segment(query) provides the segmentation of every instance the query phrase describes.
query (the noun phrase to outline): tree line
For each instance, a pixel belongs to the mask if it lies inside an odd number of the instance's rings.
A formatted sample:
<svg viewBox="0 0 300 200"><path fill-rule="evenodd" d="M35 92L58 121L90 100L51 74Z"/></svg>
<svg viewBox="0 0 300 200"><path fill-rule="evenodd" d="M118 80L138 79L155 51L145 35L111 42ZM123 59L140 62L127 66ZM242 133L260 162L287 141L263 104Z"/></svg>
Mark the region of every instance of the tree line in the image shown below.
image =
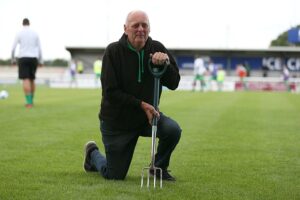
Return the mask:
<svg viewBox="0 0 300 200"><path fill-rule="evenodd" d="M289 43L288 38L288 32L290 30L285 31L279 35L276 39L272 40L270 44L271 48L273 46L300 46L300 43L296 43L296 44ZM300 25L297 25L296 28L300 28Z"/></svg>
<svg viewBox="0 0 300 200"><path fill-rule="evenodd" d="M67 61L69 60L61 59L55 59L51 60L45 60L44 63L45 66L60 67L67 67L69 62ZM11 59L0 59L0 66L4 66L11 65Z"/></svg>

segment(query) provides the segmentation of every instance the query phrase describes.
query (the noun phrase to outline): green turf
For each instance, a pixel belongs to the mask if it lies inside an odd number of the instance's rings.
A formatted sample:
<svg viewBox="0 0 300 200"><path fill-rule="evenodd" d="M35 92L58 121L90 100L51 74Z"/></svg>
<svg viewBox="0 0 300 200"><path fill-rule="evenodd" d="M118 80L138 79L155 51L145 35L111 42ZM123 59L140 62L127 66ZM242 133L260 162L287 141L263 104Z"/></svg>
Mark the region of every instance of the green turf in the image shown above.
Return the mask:
<svg viewBox="0 0 300 200"><path fill-rule="evenodd" d="M178 121L183 130L181 140L172 157L170 168L177 179L176 183L163 182L163 189L140 189L140 179L141 169L149 164L151 140L140 137L126 181L109 181L105 180L95 173L86 174L82 169L83 153L83 145L89 140L95 140L103 151L103 146L101 142L97 118L101 96L99 90L93 89L52 89L44 87L38 87L36 95L35 107L30 110L24 108L24 98L20 87L6 87L10 95L8 99L0 101L0 199L28 199L32 200L51 199L119 199L137 200L144 199L212 199L233 200L237 199L248 200L260 199L267 200L293 200L300 199L300 95L287 93L258 93L250 92L222 93L174 92L164 91L160 109Z"/></svg>

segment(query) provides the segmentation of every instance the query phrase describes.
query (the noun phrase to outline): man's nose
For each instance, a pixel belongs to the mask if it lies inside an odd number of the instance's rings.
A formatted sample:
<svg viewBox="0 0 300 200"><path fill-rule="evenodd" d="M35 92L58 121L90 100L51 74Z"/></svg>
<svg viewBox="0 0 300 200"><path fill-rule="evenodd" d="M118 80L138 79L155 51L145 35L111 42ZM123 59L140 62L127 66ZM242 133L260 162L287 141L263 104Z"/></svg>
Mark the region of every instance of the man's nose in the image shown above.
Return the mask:
<svg viewBox="0 0 300 200"><path fill-rule="evenodd" d="M142 24L139 24L138 29L139 30L143 30L144 28Z"/></svg>

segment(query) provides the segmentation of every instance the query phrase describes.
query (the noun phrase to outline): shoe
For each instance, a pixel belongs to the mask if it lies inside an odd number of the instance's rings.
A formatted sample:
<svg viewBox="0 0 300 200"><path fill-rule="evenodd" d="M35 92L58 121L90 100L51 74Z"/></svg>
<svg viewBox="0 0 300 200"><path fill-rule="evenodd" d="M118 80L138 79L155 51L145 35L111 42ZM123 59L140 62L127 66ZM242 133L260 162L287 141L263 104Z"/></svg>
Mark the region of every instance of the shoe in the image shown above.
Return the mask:
<svg viewBox="0 0 300 200"><path fill-rule="evenodd" d="M162 170L162 180L171 181L176 181L176 179L168 173L171 171L166 170ZM160 170L157 170L156 173L156 177L159 178L160 178ZM154 175L154 170L152 169L150 169L150 173L153 177Z"/></svg>
<svg viewBox="0 0 300 200"><path fill-rule="evenodd" d="M90 155L94 150L98 150L98 148L95 142L94 141L90 141L86 143L84 150L85 155L84 156L84 160L83 167L86 172L96 172L97 170L96 168L92 166L90 162L91 160L91 155Z"/></svg>
<svg viewBox="0 0 300 200"><path fill-rule="evenodd" d="M33 104L25 104L25 107L28 108L32 108L33 106Z"/></svg>

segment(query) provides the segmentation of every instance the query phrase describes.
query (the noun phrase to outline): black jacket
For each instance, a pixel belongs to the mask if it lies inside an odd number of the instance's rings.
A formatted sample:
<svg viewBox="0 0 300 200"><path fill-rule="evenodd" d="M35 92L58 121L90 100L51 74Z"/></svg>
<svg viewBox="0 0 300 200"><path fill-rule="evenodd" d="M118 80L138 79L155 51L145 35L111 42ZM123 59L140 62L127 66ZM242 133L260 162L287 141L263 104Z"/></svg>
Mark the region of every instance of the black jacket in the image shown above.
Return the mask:
<svg viewBox="0 0 300 200"><path fill-rule="evenodd" d="M101 77L102 89L102 96L101 107L99 115L100 120L103 120L118 130L133 130L143 127L148 121L144 112L141 108L141 101L143 101L153 105L154 79L148 68L148 61L151 53L159 52L163 52L168 54L170 60L170 64L160 80L161 84L174 91L178 86L180 79L179 71L176 62L172 56L164 46L160 42L153 40L149 37L143 49L144 57L140 50L140 53L136 52L128 46L127 37L124 33L118 42L111 43L106 49L103 58Z"/></svg>

